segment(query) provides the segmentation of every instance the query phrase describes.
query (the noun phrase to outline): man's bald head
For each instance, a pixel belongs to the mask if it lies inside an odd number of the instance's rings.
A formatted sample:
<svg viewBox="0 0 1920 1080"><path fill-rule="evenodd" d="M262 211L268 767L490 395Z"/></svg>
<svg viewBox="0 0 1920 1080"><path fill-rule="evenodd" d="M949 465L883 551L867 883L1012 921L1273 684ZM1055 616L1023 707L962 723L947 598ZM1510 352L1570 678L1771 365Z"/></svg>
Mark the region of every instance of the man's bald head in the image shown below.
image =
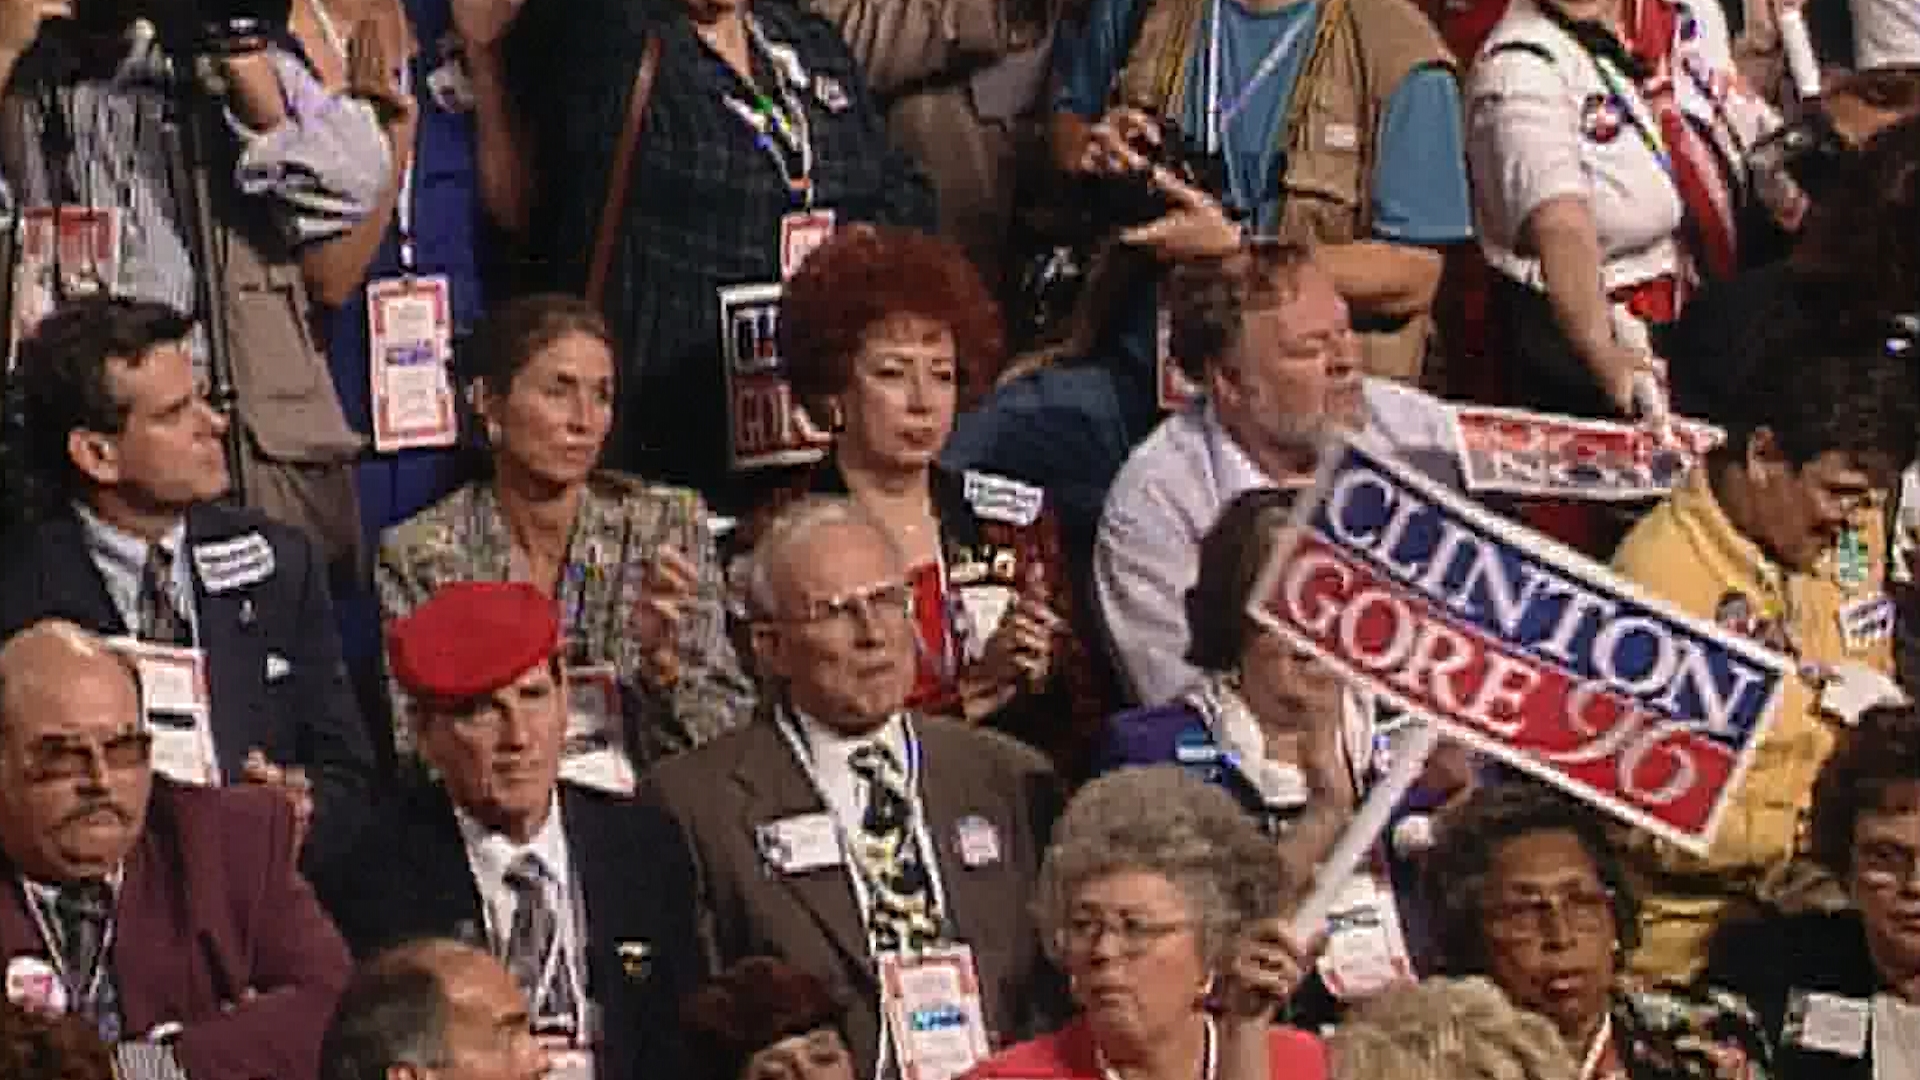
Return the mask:
<svg viewBox="0 0 1920 1080"><path fill-rule="evenodd" d="M48 882L105 878L121 864L143 830L151 787L150 738L143 723L139 678L131 661L95 635L69 622L48 619L20 631L0 646L0 846L24 874Z"/></svg>
<svg viewBox="0 0 1920 1080"><path fill-rule="evenodd" d="M499 961L486 951L449 939L424 939L392 948L362 963L340 1000L321 1049L320 1080L405 1080L431 1074L449 1077L479 1076L535 1080L545 1073L548 1060L532 1038L526 1001L513 979Z"/></svg>

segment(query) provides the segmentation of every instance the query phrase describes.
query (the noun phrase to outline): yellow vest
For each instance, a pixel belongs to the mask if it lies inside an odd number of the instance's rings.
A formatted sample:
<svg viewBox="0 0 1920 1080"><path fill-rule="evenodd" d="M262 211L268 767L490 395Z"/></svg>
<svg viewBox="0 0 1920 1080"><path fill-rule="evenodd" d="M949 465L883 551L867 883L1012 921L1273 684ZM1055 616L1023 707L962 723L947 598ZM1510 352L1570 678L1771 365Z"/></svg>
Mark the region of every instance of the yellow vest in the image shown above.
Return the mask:
<svg viewBox="0 0 1920 1080"><path fill-rule="evenodd" d="M1761 877L1785 866L1799 848L1816 774L1833 748L1836 722L1820 714L1816 683L1789 670L1779 710L1739 787L1730 796L1707 857L1698 859L1637 829L1625 840L1626 855L1642 889L1641 944L1629 962L1634 974L1659 984L1690 982L1702 967L1711 934L1723 917L1754 901ZM1833 551L1812 574L1785 574L1729 522L1707 483L1704 469L1696 469L1681 487L1637 524L1614 554L1614 569L1693 616L1718 621L1743 597L1750 612L1777 627L1796 648L1799 664L1863 663L1885 672L1892 669L1891 638L1850 647L1840 631L1840 612L1847 605L1879 596L1884 590L1886 539L1878 493L1854 524L1866 542L1866 580L1851 587L1842 586Z"/></svg>

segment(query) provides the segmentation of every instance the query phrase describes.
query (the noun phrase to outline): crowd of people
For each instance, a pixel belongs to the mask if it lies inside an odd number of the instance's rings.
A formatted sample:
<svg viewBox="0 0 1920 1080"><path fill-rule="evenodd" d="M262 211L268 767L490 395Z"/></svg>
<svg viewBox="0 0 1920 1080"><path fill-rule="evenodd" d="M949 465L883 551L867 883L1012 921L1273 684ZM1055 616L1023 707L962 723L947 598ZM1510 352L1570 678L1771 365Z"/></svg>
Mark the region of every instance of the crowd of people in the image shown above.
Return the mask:
<svg viewBox="0 0 1920 1080"><path fill-rule="evenodd" d="M30 1080L1743 1080L1920 1078L1920 707L1904 698L1920 657L1920 19L1905 0L0 0L0 191L6 354L0 449L0 1078ZM1511 535L1780 659L1774 709L1696 851L1462 743L1252 611L1330 447L1346 440L1514 523ZM1621 501L1475 491L1461 451L1465 404L1616 423L1657 441L1706 424L1717 438L1664 493Z"/></svg>

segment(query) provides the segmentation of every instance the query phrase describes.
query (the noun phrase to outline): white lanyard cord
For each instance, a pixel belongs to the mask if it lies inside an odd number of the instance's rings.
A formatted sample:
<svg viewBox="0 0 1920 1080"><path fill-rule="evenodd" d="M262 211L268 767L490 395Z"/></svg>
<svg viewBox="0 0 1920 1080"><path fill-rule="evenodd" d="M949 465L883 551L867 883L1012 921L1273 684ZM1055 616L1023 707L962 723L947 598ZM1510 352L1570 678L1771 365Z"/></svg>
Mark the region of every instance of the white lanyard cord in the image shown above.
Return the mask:
<svg viewBox="0 0 1920 1080"><path fill-rule="evenodd" d="M1272 76L1305 29L1317 20L1313 13L1299 17L1268 50L1251 76L1229 101L1222 102L1221 95L1224 66L1222 32L1225 0L1213 0L1210 18L1210 34L1207 58L1208 78L1206 112L1206 149L1211 154L1224 152L1225 129L1251 100L1256 89Z"/></svg>

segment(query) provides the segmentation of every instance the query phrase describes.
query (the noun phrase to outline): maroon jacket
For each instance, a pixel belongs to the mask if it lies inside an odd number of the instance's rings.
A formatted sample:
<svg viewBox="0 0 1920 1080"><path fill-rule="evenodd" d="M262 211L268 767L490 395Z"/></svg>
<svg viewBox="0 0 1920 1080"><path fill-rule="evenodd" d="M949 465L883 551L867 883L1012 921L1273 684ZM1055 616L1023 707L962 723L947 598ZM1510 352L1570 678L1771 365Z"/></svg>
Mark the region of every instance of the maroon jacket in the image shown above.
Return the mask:
<svg viewBox="0 0 1920 1080"><path fill-rule="evenodd" d="M279 795L259 789L189 789L155 778L145 832L129 857L117 901L112 960L128 1037L137 1037L164 1023L182 1024L174 1053L193 1080L315 1080L321 1038L352 967L347 947L295 866L291 810ZM10 863L0 863L0 954L48 957L48 951L27 908L24 888Z"/></svg>

